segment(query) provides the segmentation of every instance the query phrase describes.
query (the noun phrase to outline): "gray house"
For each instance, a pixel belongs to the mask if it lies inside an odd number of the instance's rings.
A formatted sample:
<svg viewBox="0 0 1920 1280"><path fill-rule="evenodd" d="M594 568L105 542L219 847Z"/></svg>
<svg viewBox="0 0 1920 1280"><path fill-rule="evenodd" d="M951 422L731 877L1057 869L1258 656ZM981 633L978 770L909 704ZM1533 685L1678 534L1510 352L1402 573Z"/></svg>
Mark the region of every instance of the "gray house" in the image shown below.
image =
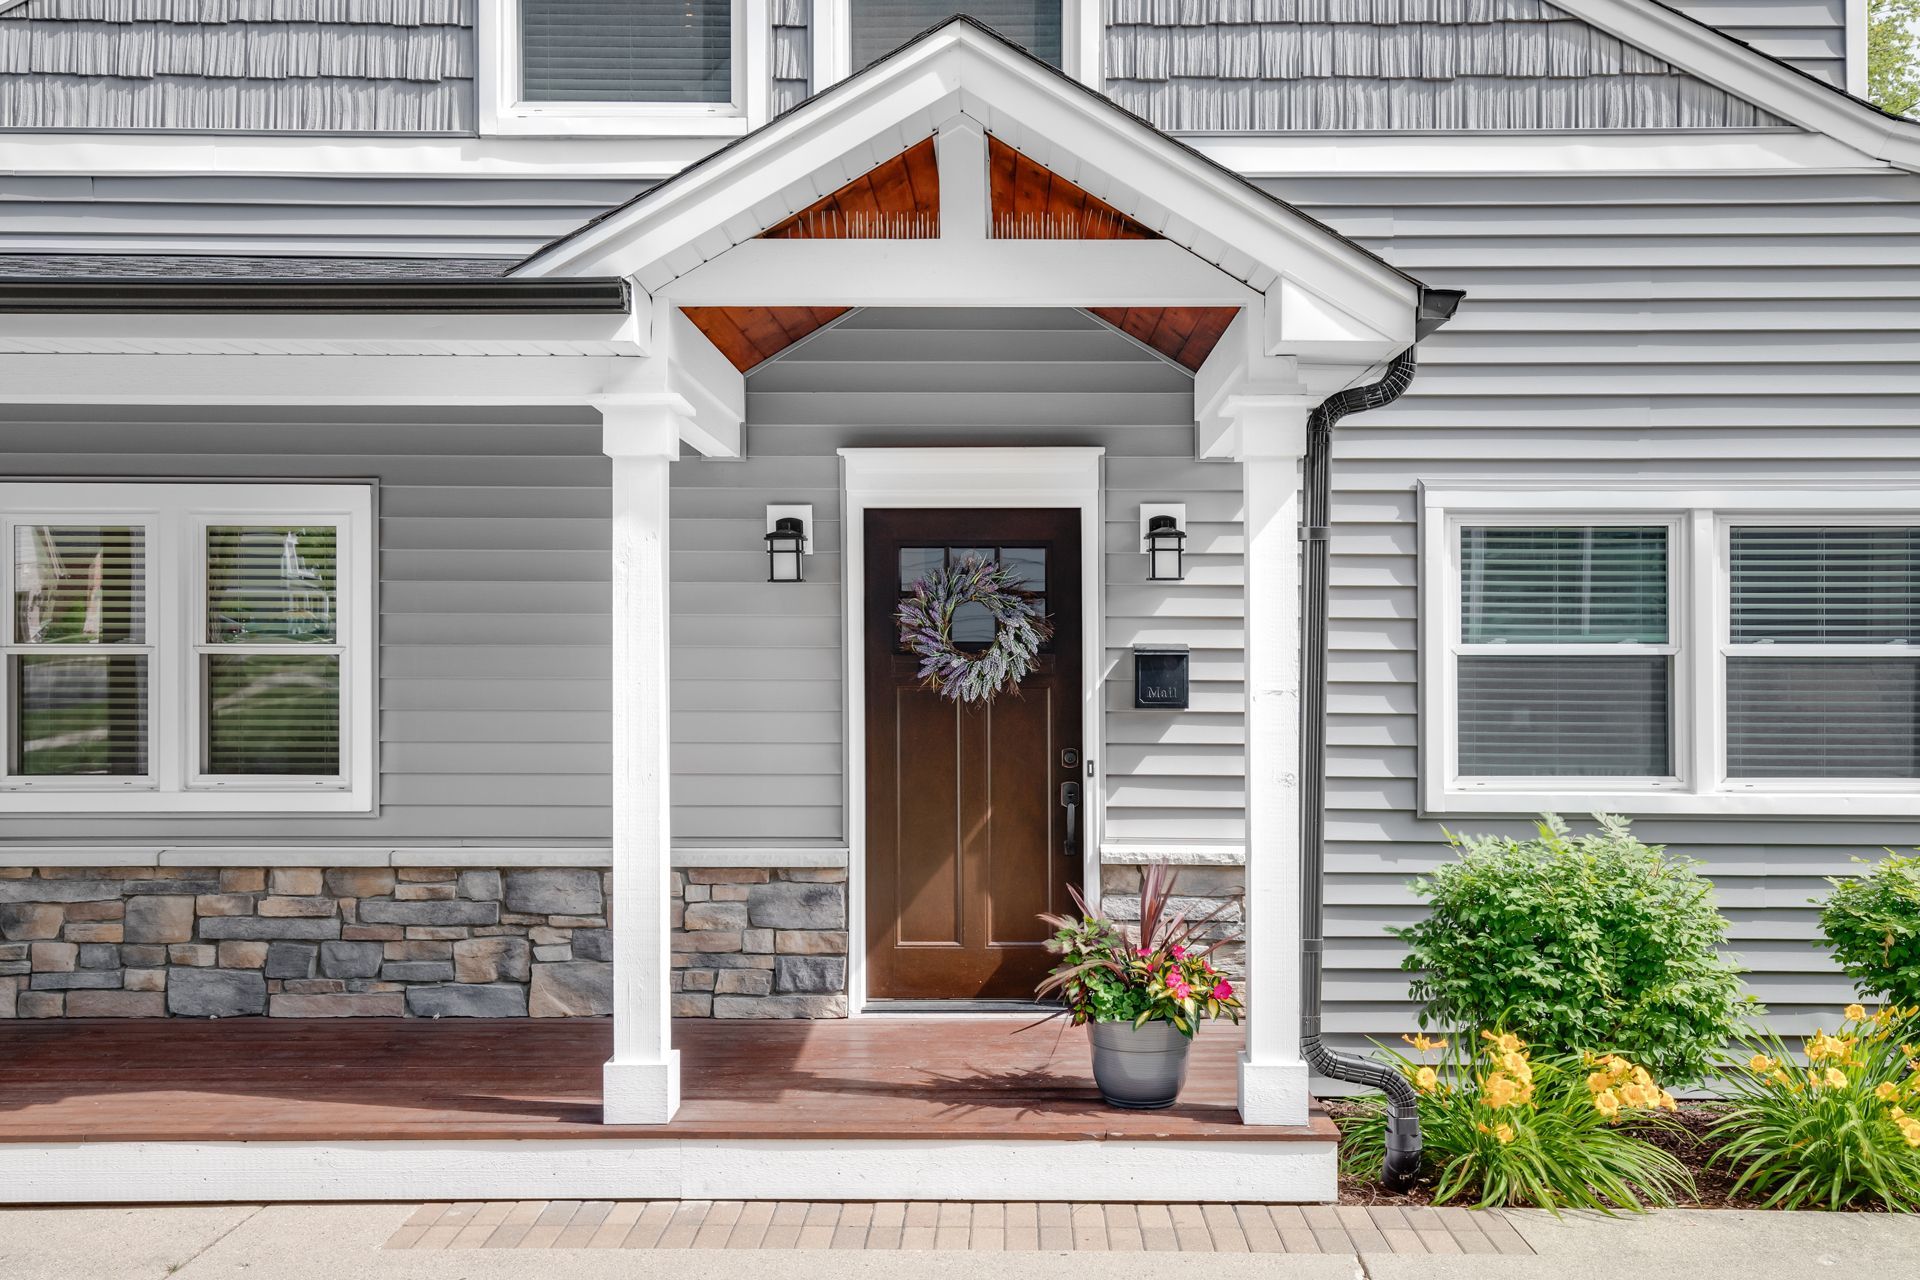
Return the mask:
<svg viewBox="0 0 1920 1280"><path fill-rule="evenodd" d="M1313 1112L1301 1030L1322 964L1327 1038L1352 1050L1412 1026L1395 927L1419 910L1406 881L1448 856L1441 829L1513 829L1541 811L1617 813L1708 864L1754 990L1790 1032L1848 994L1813 939L1812 897L1855 856L1920 840L1920 126L1865 103L1865 6L1857 0L1121 0L955 6L872 0L0 0L0 500L8 619L0 636L0 1015L45 1098L0 1124L0 1200L511 1195L530 1178L557 1194L1129 1197L1169 1166L1201 1197L1325 1198L1333 1192L1332 1131ZM1251 1013L1243 1039L1208 1031L1192 1109L1150 1128L1006 1102L1059 1065L983 1014L1027 995L1048 962L1037 917L1078 889L1125 916L1148 862L1180 864L1185 895L1232 901ZM1018 695L963 709L923 687L894 615L917 580L975 557L1010 569L1053 627ZM477 1080L461 1101L335 1112L322 1085L231 1090L222 1116L173 1105L215 1056L399 1089L414 1051L466 1068L566 1059L586 1075ZM90 1093L52 1063L144 1062ZM991 618L961 614L956 640L992 640Z"/></svg>

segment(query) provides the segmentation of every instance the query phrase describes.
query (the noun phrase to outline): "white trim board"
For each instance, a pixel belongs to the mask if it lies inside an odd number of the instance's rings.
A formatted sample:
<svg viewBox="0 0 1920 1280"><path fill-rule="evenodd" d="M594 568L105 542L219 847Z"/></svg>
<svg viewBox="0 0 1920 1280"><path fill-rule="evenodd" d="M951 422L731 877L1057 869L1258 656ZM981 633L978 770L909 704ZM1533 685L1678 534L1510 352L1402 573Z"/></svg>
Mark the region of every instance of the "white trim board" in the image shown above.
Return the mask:
<svg viewBox="0 0 1920 1280"><path fill-rule="evenodd" d="M498 177L658 180L668 178L717 149L726 139L641 137L613 138L404 138L335 136L78 134L22 132L6 135L8 172L25 176L82 175L104 177L231 175L235 176ZM1443 174L1737 173L1878 171L1886 164L1853 147L1814 132L1729 130L1706 133L1463 133L1450 135L1309 133L1175 135L1202 154L1248 177L1379 176ZM195 252L260 252L258 238L236 237L229 241L203 235L194 240ZM305 247L303 254L352 256L373 251L359 241Z"/></svg>
<svg viewBox="0 0 1920 1280"><path fill-rule="evenodd" d="M609 846L489 847L485 846L405 847L217 846L147 846L0 846L0 867L349 867L469 867L473 868L576 867L606 868L612 864ZM847 866L848 850L839 847L717 848L675 846L670 855L674 868L773 868L829 869Z"/></svg>
<svg viewBox="0 0 1920 1280"><path fill-rule="evenodd" d="M0 1144L0 1204L518 1199L1045 1200L1156 1201L1176 1184L1187 1201L1230 1202L1246 1200L1251 1187L1269 1202L1325 1202L1336 1197L1336 1147L1332 1141L975 1140L727 1141L614 1139L403 1142L136 1142Z"/></svg>
<svg viewBox="0 0 1920 1280"><path fill-rule="evenodd" d="M1097 909L1100 883L1100 844L1105 802L1104 717L1101 689L1104 636L1103 507L1103 448L1096 447L840 448L843 474L843 649L845 665L848 857L849 1005L857 1017L868 1001L865 958L866 732L864 516L869 508L1060 508L1080 511L1082 595L1082 743L1097 773L1082 780L1087 812L1083 834L1083 892Z"/></svg>

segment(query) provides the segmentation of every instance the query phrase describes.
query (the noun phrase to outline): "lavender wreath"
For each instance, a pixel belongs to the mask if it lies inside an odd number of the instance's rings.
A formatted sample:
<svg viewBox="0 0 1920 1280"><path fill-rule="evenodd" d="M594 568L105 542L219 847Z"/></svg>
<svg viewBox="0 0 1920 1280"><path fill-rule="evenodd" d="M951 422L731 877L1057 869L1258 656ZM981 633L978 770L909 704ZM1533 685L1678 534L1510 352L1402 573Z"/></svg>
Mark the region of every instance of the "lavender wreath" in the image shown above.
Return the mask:
<svg viewBox="0 0 1920 1280"><path fill-rule="evenodd" d="M902 645L921 660L918 677L948 700L975 705L986 703L1030 673L1043 643L1052 635L1052 628L1030 593L1020 589L1015 571L1004 564L969 555L957 566L931 572L917 581L895 614ZM957 647L950 633L959 607L971 603L984 606L996 622L995 640L983 651L969 652Z"/></svg>

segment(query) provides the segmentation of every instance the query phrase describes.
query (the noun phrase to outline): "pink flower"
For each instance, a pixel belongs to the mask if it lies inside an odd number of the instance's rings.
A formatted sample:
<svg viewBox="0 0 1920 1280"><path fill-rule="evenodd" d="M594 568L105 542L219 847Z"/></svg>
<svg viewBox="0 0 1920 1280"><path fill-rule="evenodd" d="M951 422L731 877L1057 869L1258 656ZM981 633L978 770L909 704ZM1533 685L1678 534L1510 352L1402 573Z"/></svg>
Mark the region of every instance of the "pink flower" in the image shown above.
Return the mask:
<svg viewBox="0 0 1920 1280"><path fill-rule="evenodd" d="M1184 959L1187 955L1185 946L1176 944L1170 948L1170 953L1174 959Z"/></svg>
<svg viewBox="0 0 1920 1280"><path fill-rule="evenodd" d="M1139 947L1135 949L1136 956L1144 958L1148 957L1151 953L1149 949L1144 947Z"/></svg>
<svg viewBox="0 0 1920 1280"><path fill-rule="evenodd" d="M1169 988L1176 998L1185 999L1191 995L1191 989L1185 981L1176 975L1170 979Z"/></svg>
<svg viewBox="0 0 1920 1280"><path fill-rule="evenodd" d="M1230 998L1233 994L1234 989L1229 981L1222 979L1212 988L1212 995L1218 999Z"/></svg>

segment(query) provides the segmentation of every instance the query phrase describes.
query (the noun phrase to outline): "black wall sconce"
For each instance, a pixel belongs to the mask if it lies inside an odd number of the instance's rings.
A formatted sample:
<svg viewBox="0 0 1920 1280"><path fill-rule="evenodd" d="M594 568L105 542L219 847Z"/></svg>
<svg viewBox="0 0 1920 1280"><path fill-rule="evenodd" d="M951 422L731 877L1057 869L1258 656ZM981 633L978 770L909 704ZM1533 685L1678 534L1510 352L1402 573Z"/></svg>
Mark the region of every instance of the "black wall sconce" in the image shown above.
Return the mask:
<svg viewBox="0 0 1920 1280"><path fill-rule="evenodd" d="M1184 506L1172 504L1142 504L1142 533L1143 549L1149 560L1147 577L1149 581L1180 581L1184 579L1184 551L1186 539Z"/></svg>
<svg viewBox="0 0 1920 1280"><path fill-rule="evenodd" d="M769 567L768 582L803 582L803 558L808 549L809 531L811 523L811 508L769 506L767 513L767 529L765 540Z"/></svg>

